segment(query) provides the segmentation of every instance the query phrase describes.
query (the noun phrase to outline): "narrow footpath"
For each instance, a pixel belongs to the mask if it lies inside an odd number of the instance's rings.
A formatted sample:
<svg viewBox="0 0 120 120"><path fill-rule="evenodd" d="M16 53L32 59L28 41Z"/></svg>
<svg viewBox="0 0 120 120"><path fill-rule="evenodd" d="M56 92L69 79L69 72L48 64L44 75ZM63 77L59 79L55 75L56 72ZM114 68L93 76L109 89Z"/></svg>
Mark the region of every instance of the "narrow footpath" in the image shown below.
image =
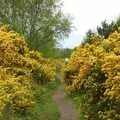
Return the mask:
<svg viewBox="0 0 120 120"><path fill-rule="evenodd" d="M62 88L58 88L58 90L54 93L53 98L55 102L58 106L59 111L60 115L60 120L77 120L76 117L76 110L73 108L72 103L70 100L64 98L64 90Z"/></svg>

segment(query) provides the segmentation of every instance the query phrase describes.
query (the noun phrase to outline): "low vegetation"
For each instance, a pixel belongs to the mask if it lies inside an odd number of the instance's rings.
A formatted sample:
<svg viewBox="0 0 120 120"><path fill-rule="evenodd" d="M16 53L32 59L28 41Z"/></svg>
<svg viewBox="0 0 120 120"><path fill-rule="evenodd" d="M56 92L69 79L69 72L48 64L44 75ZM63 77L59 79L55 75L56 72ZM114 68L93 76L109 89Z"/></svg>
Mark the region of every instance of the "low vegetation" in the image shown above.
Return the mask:
<svg viewBox="0 0 120 120"><path fill-rule="evenodd" d="M28 111L27 112L26 114L19 113L15 113L14 118L16 120L59 120L59 112L57 106L54 102L52 96L53 93L56 89L58 85L54 82L52 83L50 83L46 85L41 86L41 87L38 85L34 86L35 90L34 88L35 104L36 102L35 106L36 107L34 107Z"/></svg>
<svg viewBox="0 0 120 120"><path fill-rule="evenodd" d="M6 26L0 26L0 55L1 53L0 60L0 113L1 119L12 119L11 115L17 113L17 112L25 114L26 113L30 110L36 107L36 104L39 105L35 98L34 92L37 95L38 92L36 90L38 89L40 93L39 98L36 99L38 99L43 98L40 96L43 88L42 85L45 85L50 82L54 82L56 78L56 64L55 60L51 58L47 58L43 57L41 53L37 52L38 51L31 50L28 48L26 42L23 40L25 39L15 32L11 30ZM51 92L47 94L46 95L46 91L44 95L49 98L48 102L50 102L51 98L49 97ZM47 104L47 97L46 99L46 106ZM39 86L40 88L37 87L35 85ZM43 92L44 93L44 89Z"/></svg>
<svg viewBox="0 0 120 120"><path fill-rule="evenodd" d="M119 88L120 82L119 78L120 70L119 62L120 60L120 33L118 32L113 32L106 40L102 37L95 34L91 36L91 44L86 44L82 45L74 50L70 59L67 65L65 65L64 72L64 76L65 88L67 92L72 94L73 96L77 94L79 99L79 104L78 108L80 108L81 113L84 113L83 119L86 120L119 120L120 118L120 108L119 110L120 102L120 86Z"/></svg>

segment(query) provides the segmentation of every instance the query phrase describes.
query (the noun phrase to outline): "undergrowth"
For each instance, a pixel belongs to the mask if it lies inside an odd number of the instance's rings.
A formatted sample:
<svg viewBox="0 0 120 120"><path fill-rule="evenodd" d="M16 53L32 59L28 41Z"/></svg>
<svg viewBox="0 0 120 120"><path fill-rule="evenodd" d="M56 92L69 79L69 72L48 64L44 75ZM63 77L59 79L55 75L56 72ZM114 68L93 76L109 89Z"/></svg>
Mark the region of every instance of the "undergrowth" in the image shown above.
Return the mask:
<svg viewBox="0 0 120 120"><path fill-rule="evenodd" d="M24 114L23 113L21 114L16 113L15 118L13 119L18 120L58 120L59 118L59 114L57 106L54 102L52 98L52 95L55 90L58 86L58 83L50 83L47 85L41 86L41 87L37 85L34 87L35 91L34 93L35 93L36 104L34 108L28 112Z"/></svg>

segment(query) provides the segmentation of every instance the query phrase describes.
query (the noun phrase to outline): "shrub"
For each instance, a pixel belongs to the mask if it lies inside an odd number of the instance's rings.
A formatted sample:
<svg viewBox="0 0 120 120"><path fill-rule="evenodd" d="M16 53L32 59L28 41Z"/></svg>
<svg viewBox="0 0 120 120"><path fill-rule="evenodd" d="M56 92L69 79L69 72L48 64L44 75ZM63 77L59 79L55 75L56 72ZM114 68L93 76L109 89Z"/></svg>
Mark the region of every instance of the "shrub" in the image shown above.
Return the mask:
<svg viewBox="0 0 120 120"><path fill-rule="evenodd" d="M87 106L85 110L86 111L85 118L83 119L96 120L116 120L120 119L120 108L119 110L120 102L120 72L119 74L120 68L119 62L120 60L120 33L114 32L114 33L110 35L108 39L102 40L103 38L99 36L98 36L91 38L93 42L90 44L81 45L81 46L75 49L67 65L65 66L64 71L64 79L66 91L71 93L78 92L80 96L85 96L86 100L87 101ZM84 108L86 105L83 105Z"/></svg>
<svg viewBox="0 0 120 120"><path fill-rule="evenodd" d="M24 38L15 32L11 30L6 26L0 26L0 112L1 114L3 110L4 111L8 105L12 112L16 111L25 111L34 106L34 99L33 92L34 92L32 88L33 80L40 81L47 83L48 81L52 81L55 80L56 73L55 75L56 70L56 66L52 60L44 57L43 58L42 54L36 51L33 51L28 48L26 43L25 42Z"/></svg>

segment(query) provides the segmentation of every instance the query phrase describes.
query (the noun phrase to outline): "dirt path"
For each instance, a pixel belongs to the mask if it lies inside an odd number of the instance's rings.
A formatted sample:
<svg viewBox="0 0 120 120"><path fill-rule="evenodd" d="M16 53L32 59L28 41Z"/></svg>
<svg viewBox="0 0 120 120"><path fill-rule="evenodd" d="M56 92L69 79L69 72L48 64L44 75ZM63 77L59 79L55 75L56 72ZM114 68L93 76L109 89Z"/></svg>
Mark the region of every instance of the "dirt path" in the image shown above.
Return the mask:
<svg viewBox="0 0 120 120"><path fill-rule="evenodd" d="M72 103L70 100L66 100L64 97L64 90L61 88L60 88L54 93L53 98L55 102L58 106L60 114L60 120L77 120L75 116L76 116L76 112L74 108L73 110Z"/></svg>

